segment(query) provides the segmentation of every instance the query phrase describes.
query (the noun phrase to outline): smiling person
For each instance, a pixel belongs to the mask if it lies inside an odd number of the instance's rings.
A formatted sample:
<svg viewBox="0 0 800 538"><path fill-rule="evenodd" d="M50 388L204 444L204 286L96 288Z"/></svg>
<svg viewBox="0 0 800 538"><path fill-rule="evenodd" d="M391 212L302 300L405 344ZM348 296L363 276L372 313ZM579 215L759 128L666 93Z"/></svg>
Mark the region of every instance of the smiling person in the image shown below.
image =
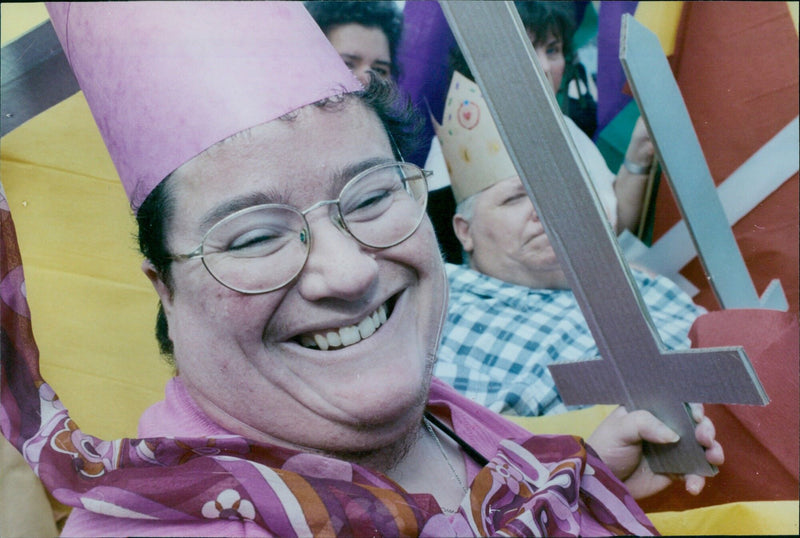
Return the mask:
<svg viewBox="0 0 800 538"><path fill-rule="evenodd" d="M399 68L396 55L402 32L403 20L402 12L394 1L312 1L305 2L306 7L344 61L361 83L366 85L369 81L370 72L379 78L385 80L398 80Z"/></svg>
<svg viewBox="0 0 800 538"><path fill-rule="evenodd" d="M160 300L158 341L176 368L163 399L141 415L138 439L101 441L78 429L51 388L39 377L37 361L21 347L3 355L3 410L0 426L58 500L73 507L64 535L371 535L650 534L655 531L615 472L635 474L656 488L666 478L648 474L639 443L630 443L609 469L583 440L570 436L535 436L460 395L431 376L447 302L447 282L430 222L425 215L427 173L397 159L411 141L405 113L395 105L392 85L374 81L363 90L301 5L293 2L113 3L48 4L51 17L136 213L144 270ZM721 450L706 419L704 434L710 461L720 464ZM2 313L26 328L19 308L6 310L5 294ZM33 336L27 332L7 341L27 343ZM666 443L675 439L666 428L656 433ZM198 52L198 38L211 45Z"/></svg>

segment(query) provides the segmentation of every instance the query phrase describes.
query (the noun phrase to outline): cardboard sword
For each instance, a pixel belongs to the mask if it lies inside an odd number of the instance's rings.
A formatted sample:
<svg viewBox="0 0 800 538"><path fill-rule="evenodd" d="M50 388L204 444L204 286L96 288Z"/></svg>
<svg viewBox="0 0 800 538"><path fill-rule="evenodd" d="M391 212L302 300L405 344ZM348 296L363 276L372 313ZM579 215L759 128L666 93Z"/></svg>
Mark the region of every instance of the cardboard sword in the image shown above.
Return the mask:
<svg viewBox="0 0 800 538"><path fill-rule="evenodd" d="M706 461L703 448L694 439L694 423L684 402L719 402L763 405L768 399L746 355L740 347L667 351L654 327L568 131L553 94L512 2L463 2L442 0L440 4L481 90L508 151L534 205L597 344L602 359L552 365L549 369L566 404L623 404L628 410L648 409L680 435L680 442L670 445L645 445L645 454L654 472L713 475L717 470Z"/></svg>
<svg viewBox="0 0 800 538"><path fill-rule="evenodd" d="M731 229L684 101L657 36L626 13L622 19L622 28L620 34L620 59L636 100L651 134L655 148L679 208L711 287L722 308L765 308L787 311L788 304L779 280L772 280L760 299L757 293Z"/></svg>
<svg viewBox="0 0 800 538"><path fill-rule="evenodd" d="M3 97L0 101L0 135L4 136L12 130L38 114L78 92L80 88L49 20L1 48L0 60L0 93Z"/></svg>

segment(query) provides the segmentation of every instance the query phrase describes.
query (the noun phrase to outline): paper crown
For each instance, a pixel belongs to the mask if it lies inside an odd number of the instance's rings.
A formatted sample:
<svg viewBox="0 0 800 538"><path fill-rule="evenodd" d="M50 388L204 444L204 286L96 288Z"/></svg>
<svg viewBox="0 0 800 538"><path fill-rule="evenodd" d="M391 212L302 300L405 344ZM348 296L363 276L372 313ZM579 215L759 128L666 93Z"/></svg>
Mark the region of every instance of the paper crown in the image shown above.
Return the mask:
<svg viewBox="0 0 800 538"><path fill-rule="evenodd" d="M300 2L125 2L47 3L47 8L60 41L96 121L132 205L135 209L168 174L212 145L237 133L324 98L362 88Z"/></svg>
<svg viewBox="0 0 800 538"><path fill-rule="evenodd" d="M440 143L447 166L455 199L459 203L470 196L503 180L518 175L501 139L479 87L463 75L455 71L452 78L446 101L441 125L433 121L435 131Z"/></svg>

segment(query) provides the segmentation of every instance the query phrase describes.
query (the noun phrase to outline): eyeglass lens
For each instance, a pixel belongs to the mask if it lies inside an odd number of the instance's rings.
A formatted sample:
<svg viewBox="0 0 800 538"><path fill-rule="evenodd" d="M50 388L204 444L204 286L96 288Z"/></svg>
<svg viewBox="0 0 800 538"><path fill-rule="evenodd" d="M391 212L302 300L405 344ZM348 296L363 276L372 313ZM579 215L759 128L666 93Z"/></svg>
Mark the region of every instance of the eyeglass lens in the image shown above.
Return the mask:
<svg viewBox="0 0 800 538"><path fill-rule="evenodd" d="M269 204L245 209L227 217L210 229L203 242L203 262L210 273L225 286L244 293L261 293L278 289L294 279L304 266L310 249L310 234L306 219L300 211L289 206ZM413 234L424 216L427 188L423 172L411 163L388 163L373 167L352 179L341 191L338 204L342 225L359 242L371 248L386 248L398 244Z"/></svg>

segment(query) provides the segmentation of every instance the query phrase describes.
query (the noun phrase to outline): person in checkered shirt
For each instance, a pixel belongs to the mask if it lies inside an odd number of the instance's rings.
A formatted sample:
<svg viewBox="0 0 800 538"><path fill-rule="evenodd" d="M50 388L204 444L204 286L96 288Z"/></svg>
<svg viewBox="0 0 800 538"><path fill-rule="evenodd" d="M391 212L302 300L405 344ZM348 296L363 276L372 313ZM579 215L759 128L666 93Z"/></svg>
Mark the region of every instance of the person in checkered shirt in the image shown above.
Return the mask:
<svg viewBox="0 0 800 538"><path fill-rule="evenodd" d="M547 367L557 361L587 359L599 356L598 348L535 211L518 177L512 177L496 183L460 202L454 220L454 228L468 258L467 265L446 265L450 289L449 307L435 374L468 397L498 412L525 416L552 414L567 411ZM667 349L686 349L690 347L688 332L695 319L706 311L669 279L633 268L632 272L651 317Z"/></svg>
<svg viewBox="0 0 800 538"><path fill-rule="evenodd" d="M560 413L567 410L546 367L557 361L597 358L598 348L541 223L505 148L478 86L464 74L454 72L441 124L434 124L446 165L436 168L448 174L457 207L451 223L464 252L465 265L446 264L450 290L449 307L434 374L474 401L501 413L531 416ZM688 332L695 319L705 311L669 279L633 268L633 274L647 308L665 346L669 349L690 348ZM616 213L612 188L610 196L598 196L611 224ZM596 190L605 192L592 172L593 159L584 159ZM573 137L583 157L579 138Z"/></svg>
<svg viewBox="0 0 800 538"><path fill-rule="evenodd" d="M446 264L449 287L449 307L433 374L476 402L500 413L527 416L554 414L568 411L546 366L557 361L595 358L600 353L534 208L510 160L478 88L473 82L456 72L450 87L442 125L435 124L457 206L452 227L463 248L464 265ZM645 304L665 346L670 349L689 348L688 332L695 319L706 310L695 304L675 283L664 277L633 268L632 272ZM654 440L654 433L666 427L655 416L643 410L628 412L620 406L596 428L587 441L604 459L642 440ZM653 493L627 481L627 485L638 499ZM688 481L687 490L694 495L700 491ZM608 204L603 203L610 220L613 214ZM693 413L703 408L693 405Z"/></svg>

